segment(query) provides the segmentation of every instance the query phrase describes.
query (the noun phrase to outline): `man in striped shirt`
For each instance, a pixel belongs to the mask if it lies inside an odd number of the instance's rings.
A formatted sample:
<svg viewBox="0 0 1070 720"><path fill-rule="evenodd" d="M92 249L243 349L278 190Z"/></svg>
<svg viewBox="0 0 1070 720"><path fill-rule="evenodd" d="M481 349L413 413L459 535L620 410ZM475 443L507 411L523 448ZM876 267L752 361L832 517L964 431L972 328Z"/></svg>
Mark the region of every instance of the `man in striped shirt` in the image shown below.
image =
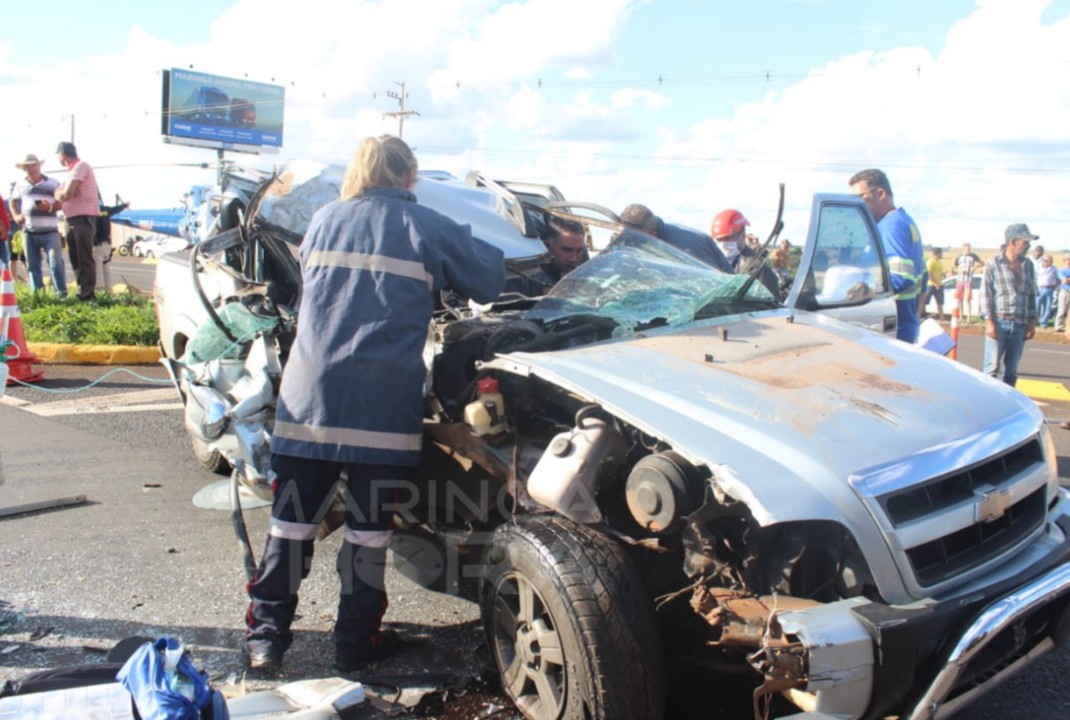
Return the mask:
<svg viewBox="0 0 1070 720"><path fill-rule="evenodd" d="M1006 228L1004 250L985 265L984 274L981 313L985 320L985 338L983 371L995 378L999 377L1000 366L1003 365L1002 381L1015 387L1018 367L1026 341L1034 337L1037 319L1037 288L1034 266L1026 257L1031 241L1040 237L1031 233L1025 223L1014 223Z"/></svg>
<svg viewBox="0 0 1070 720"><path fill-rule="evenodd" d="M28 154L22 161L15 163L16 167L26 172L24 179L15 185L10 203L13 219L23 228L24 248L31 289L36 291L44 287L41 262L42 253L46 254L55 292L60 297L67 297L67 285L61 238L58 231L57 211L61 205L54 196L61 184L56 180L45 176L41 171L41 161L35 154Z"/></svg>
<svg viewBox="0 0 1070 720"><path fill-rule="evenodd" d="M82 300L92 299L96 285L96 273L93 249L97 220L100 215L100 196L93 168L79 158L75 144L68 142L60 142L57 148L60 163L69 170L67 181L56 193L56 197L61 203L68 226L67 235L68 250L76 275L79 287L78 297Z"/></svg>

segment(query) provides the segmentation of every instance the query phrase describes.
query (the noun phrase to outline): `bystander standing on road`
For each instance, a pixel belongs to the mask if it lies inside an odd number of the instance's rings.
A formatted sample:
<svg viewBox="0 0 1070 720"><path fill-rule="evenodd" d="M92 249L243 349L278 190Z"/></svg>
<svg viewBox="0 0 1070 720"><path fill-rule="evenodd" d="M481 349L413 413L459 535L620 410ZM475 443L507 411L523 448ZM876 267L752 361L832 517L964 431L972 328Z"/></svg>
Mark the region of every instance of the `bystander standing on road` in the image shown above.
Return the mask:
<svg viewBox="0 0 1070 720"><path fill-rule="evenodd" d="M985 338L983 372L995 378L1000 378L1002 366L1002 381L1009 385L1016 386L1018 367L1026 342L1034 337L1037 322L1036 283L1033 264L1025 258L1031 241L1037 239L1025 223L1015 223L1006 228L1004 250L985 265L981 311L985 321Z"/></svg>
<svg viewBox="0 0 1070 720"><path fill-rule="evenodd" d="M22 228L24 249L31 290L37 291L43 288L42 255L46 256L55 293L60 297L67 297L67 283L65 265L62 253L62 242L58 229L57 212L61 205L55 198L61 183L41 173L41 160L35 155L29 154L15 166L27 174L16 184L11 199L11 208L14 219Z"/></svg>
<svg viewBox="0 0 1070 720"><path fill-rule="evenodd" d="M114 252L111 239L111 217L115 215L128 207L129 203L123 203L112 206L100 205L100 215L97 219L94 241L93 252L97 282L97 289L110 292L113 285L111 274L111 261Z"/></svg>
<svg viewBox="0 0 1070 720"><path fill-rule="evenodd" d="M0 198L0 264L10 267L12 260L11 246L9 237L11 225L11 220L7 211L7 206L1 195Z"/></svg>
<svg viewBox="0 0 1070 720"><path fill-rule="evenodd" d="M956 274L955 302L959 312L959 316L967 322L972 322L971 304L973 275L976 269L982 266L982 260L976 253L972 252L972 246L968 243L963 243L961 254L955 259L953 270Z"/></svg>
<svg viewBox="0 0 1070 720"><path fill-rule="evenodd" d="M1035 275L1037 275L1041 268L1042 262L1045 252L1045 248L1039 244L1033 247L1028 257L1029 260L1033 266Z"/></svg>
<svg viewBox="0 0 1070 720"><path fill-rule="evenodd" d="M921 283L924 272L924 255L921 235L914 221L903 208L896 207L889 180L884 172L878 169L867 169L857 173L848 180L852 194L862 198L876 221L891 273L892 289L895 294L898 327L897 338L911 344L916 343L919 328L918 307L918 296L922 289Z"/></svg>
<svg viewBox="0 0 1070 720"><path fill-rule="evenodd" d="M398 137L364 139L346 171L339 198L315 212L300 248L303 283L299 324L279 390L277 416L271 441L273 469L277 475L270 530L255 578L248 587L246 655L250 668L277 669L294 636L290 628L297 608L299 587L311 564L320 511L328 508L343 470L348 496L345 533L336 563L342 586L334 631L336 671L348 673L383 655L388 637L380 627L388 603L384 581L386 554L392 536L393 498L398 486L421 458L423 388L426 372L422 354L437 292L451 288L481 304L497 298L506 281L502 251L471 236L471 230L416 202L417 163L410 148Z"/></svg>
<svg viewBox="0 0 1070 720"><path fill-rule="evenodd" d="M772 254L772 268L779 278L782 285L786 283L789 277L791 248L790 241L786 238L780 240L779 246Z"/></svg>
<svg viewBox="0 0 1070 720"><path fill-rule="evenodd" d="M1058 289L1059 280L1057 271L1054 265L1054 261L1052 255L1045 255L1040 261L1039 267L1035 265L1037 289L1037 309L1039 328L1046 329L1054 311L1055 295Z"/></svg>
<svg viewBox="0 0 1070 720"><path fill-rule="evenodd" d="M1056 332L1064 332L1067 327L1066 322L1068 311L1070 311L1070 253L1062 255L1062 266L1056 271L1059 279L1059 286L1057 300L1057 308L1055 320L1055 328Z"/></svg>
<svg viewBox="0 0 1070 720"><path fill-rule="evenodd" d="M19 225L9 213L9 228L7 238L10 257L10 267L14 283L29 284L29 277L26 270L26 258L24 244L24 233Z"/></svg>
<svg viewBox="0 0 1070 720"><path fill-rule="evenodd" d="M68 227L67 234L68 253L75 272L79 288L78 296L82 301L92 299L96 286L96 272L93 249L97 218L100 214L100 195L94 172L90 165L79 158L75 144L68 142L60 142L57 148L59 160L68 170L67 180L56 193L56 197L61 203Z"/></svg>
<svg viewBox="0 0 1070 720"><path fill-rule="evenodd" d="M927 264L928 286L926 296L934 300L937 306L937 320L944 320L944 295L943 282L945 273L942 262L942 248L934 248Z"/></svg>

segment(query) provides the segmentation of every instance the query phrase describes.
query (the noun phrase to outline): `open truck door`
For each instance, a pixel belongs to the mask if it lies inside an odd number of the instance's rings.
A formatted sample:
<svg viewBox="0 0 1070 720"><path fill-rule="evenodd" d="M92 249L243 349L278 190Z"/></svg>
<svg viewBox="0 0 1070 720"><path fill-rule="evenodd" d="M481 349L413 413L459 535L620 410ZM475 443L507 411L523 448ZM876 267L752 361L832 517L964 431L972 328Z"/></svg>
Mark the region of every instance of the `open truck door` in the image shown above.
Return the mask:
<svg viewBox="0 0 1070 720"><path fill-rule="evenodd" d="M814 198L807 238L796 268L792 268L794 280L786 302L787 307L819 312L891 337L896 337L897 316L887 259L874 221L863 201L851 195L831 194L816 194Z"/></svg>

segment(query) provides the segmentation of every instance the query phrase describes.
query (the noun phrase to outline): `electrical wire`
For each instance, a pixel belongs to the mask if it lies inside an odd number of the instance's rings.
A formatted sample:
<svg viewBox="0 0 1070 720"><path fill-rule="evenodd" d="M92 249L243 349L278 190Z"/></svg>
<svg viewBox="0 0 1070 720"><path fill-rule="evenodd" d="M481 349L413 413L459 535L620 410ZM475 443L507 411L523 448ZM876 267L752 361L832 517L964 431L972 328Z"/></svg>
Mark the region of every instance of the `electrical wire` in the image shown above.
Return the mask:
<svg viewBox="0 0 1070 720"><path fill-rule="evenodd" d="M119 373L126 373L146 382L154 384L173 384L171 378L163 379L147 377L127 367L118 367L107 372L98 378L81 387L57 389L41 387L33 383L28 383L13 377L9 377L9 382L31 389L50 394L71 394L87 390L99 384L112 375Z"/></svg>

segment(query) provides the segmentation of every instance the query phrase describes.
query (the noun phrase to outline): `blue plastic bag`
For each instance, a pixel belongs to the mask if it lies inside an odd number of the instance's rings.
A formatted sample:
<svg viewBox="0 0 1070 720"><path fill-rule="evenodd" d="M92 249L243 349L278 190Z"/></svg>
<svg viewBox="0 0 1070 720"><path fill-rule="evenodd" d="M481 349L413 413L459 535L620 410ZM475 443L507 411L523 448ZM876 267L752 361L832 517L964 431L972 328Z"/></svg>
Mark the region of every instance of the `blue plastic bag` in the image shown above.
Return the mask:
<svg viewBox="0 0 1070 720"><path fill-rule="evenodd" d="M116 678L133 697L138 713L143 720L200 720L202 711L212 704L213 692L184 651L175 666L176 679L192 691L192 701L173 687L174 681L169 679L165 670L165 655L168 650L175 651L181 647L180 643L172 637L164 636L151 643L146 643L133 654L119 672Z"/></svg>

